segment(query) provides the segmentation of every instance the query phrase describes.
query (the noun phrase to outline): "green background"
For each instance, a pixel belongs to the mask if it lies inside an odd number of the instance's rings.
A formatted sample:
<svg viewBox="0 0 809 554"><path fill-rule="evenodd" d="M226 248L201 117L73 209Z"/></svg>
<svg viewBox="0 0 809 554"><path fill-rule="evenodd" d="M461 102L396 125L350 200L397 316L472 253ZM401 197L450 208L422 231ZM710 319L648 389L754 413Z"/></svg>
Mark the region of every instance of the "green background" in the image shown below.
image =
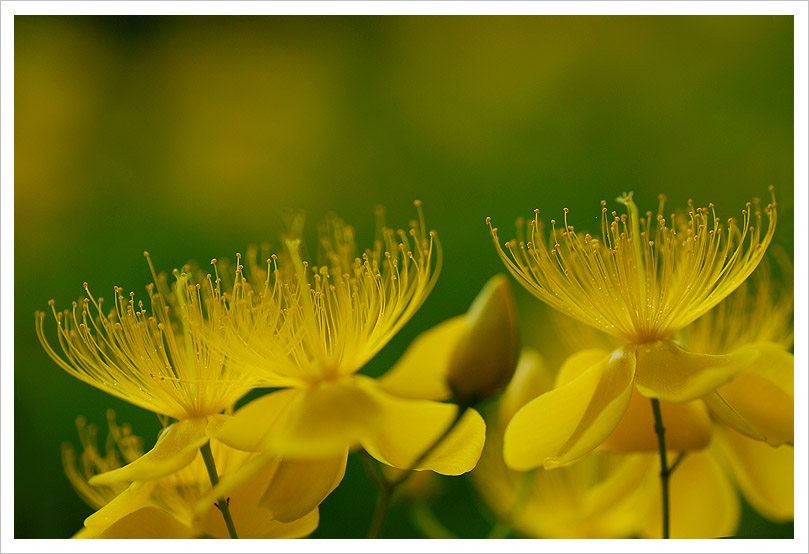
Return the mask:
<svg viewBox="0 0 809 554"><path fill-rule="evenodd" d="M745 202L776 185L780 217L776 240L791 252L793 245L793 20L789 17L62 17L15 16L15 537L69 537L91 511L73 492L60 466L60 442L77 440L73 419L80 414L104 427L104 412L110 406L142 436L155 437L158 419L71 378L47 357L34 335L34 314L54 298L60 308L81 296L83 280L102 296L118 285L141 294L150 277L141 251L149 249L158 268L168 270L189 261L231 257L250 243L276 240L283 208L304 208L313 222L332 209L357 227L360 244L373 240L374 206L386 205L390 226L405 226L414 215L413 199L422 199L428 223L441 237L446 261L436 289L416 316L365 370L372 375L385 371L420 331L464 310L486 280L502 268L483 220L490 215L506 240L512 236L513 220L539 207L549 219L568 206L578 229L598 228L599 201L633 189L640 207L655 210L657 193L667 193L672 210L692 197L700 204L715 203L722 218L738 215ZM323 503L317 537L363 537L368 525L376 493L357 458L352 456L344 483ZM435 510L449 528L465 537L485 537L492 520L465 478L447 479ZM740 535L792 536L792 524L773 526L746 509ZM383 537L419 537L402 508L393 509ZM520 303L537 302L520 289Z"/></svg>

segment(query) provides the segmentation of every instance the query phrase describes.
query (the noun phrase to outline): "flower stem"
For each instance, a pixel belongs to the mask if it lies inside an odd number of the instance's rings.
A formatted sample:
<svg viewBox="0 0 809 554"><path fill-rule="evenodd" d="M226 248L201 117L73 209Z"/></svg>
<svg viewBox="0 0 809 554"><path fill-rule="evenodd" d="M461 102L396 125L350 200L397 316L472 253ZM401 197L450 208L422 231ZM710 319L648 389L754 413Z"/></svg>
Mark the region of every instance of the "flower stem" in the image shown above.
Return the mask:
<svg viewBox="0 0 809 554"><path fill-rule="evenodd" d="M417 502L412 509L411 516L415 524L427 538L434 539L455 539L459 538L450 531L437 519L430 506L424 502Z"/></svg>
<svg viewBox="0 0 809 554"><path fill-rule="evenodd" d="M669 507L669 483L670 471L668 466L667 453L665 443L665 433L659 401L658 399L652 398L651 401L655 422L655 430L658 437L659 452L661 468L660 474L662 501L662 538L666 539L670 538L670 533L669 522L670 518Z"/></svg>
<svg viewBox="0 0 809 554"><path fill-rule="evenodd" d="M213 488L218 484L219 480L209 441L199 448L206 466L212 486ZM230 537L234 539L238 538L234 524L229 510L228 499L220 498L215 504L222 514L226 524Z"/></svg>
<svg viewBox="0 0 809 554"><path fill-rule="evenodd" d="M500 519L492 529L486 538L493 539L497 539L506 538L513 528L514 521L521 511L530 496L536 471L531 471L523 474L518 487L514 502L508 514L504 519Z"/></svg>
<svg viewBox="0 0 809 554"><path fill-rule="evenodd" d="M410 477L412 471L406 471L393 480L389 481L377 472L372 472L372 476L376 480L380 487L380 494L372 519L367 538L378 538L380 533L391 498L395 490L399 486ZM455 418L451 424L411 465L411 470L418 467L450 433L457 425L469 407L468 405L460 405ZM369 459L367 463L372 463Z"/></svg>

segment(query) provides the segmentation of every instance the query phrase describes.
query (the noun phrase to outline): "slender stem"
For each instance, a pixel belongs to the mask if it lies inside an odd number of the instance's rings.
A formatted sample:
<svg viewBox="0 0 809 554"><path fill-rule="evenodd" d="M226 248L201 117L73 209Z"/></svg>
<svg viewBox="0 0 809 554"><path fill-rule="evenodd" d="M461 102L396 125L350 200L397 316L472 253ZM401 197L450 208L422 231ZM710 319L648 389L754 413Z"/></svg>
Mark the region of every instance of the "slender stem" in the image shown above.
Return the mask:
<svg viewBox="0 0 809 554"><path fill-rule="evenodd" d="M208 472L212 487L215 487L219 481L214 459L211 451L210 442L206 442L200 449L206 467ZM215 504L222 514L226 524L230 537L234 539L238 538L236 531L229 509L228 500L221 498Z"/></svg>
<svg viewBox="0 0 809 554"><path fill-rule="evenodd" d="M662 499L662 538L666 539L670 538L670 533L669 522L670 518L669 509L669 481L670 471L668 466L667 453L665 443L665 433L659 401L658 399L652 398L651 401L655 422L655 430L658 437L659 452L661 468L660 475Z"/></svg>
<svg viewBox="0 0 809 554"><path fill-rule="evenodd" d="M455 539L459 538L449 530L437 519L430 506L424 502L417 502L413 507L411 513L412 518L415 524L427 538L436 539Z"/></svg>
<svg viewBox="0 0 809 554"><path fill-rule="evenodd" d="M379 537L393 490L390 483L386 482L385 485L381 486L378 500L372 519L367 538L371 538L374 539Z"/></svg>
<svg viewBox="0 0 809 554"><path fill-rule="evenodd" d="M530 496L536 471L531 471L523 474L519 484L513 505L504 519L500 519L490 532L486 538L506 538L512 529L515 519L527 501Z"/></svg>
<svg viewBox="0 0 809 554"><path fill-rule="evenodd" d="M687 453L688 452L682 451L674 461L670 467L669 470L669 475L671 475L678 466L680 464Z"/></svg>
<svg viewBox="0 0 809 554"><path fill-rule="evenodd" d="M460 421L470 406L466 405L459 405L457 413L453 421L439 437L419 456L414 463L410 465L411 471L415 469L437 448L440 443L444 441ZM390 483L393 488L398 486L408 479L411 475L412 471L403 473Z"/></svg>
<svg viewBox="0 0 809 554"><path fill-rule="evenodd" d="M372 519L368 534L368 538L378 538L380 532L384 521L388 506L395 489L410 477L412 471L407 471L390 481L386 480L384 476L371 474L380 486L380 494ZM451 424L410 466L411 470L417 468L453 430L459 422L470 406L466 405L460 405L454 420Z"/></svg>

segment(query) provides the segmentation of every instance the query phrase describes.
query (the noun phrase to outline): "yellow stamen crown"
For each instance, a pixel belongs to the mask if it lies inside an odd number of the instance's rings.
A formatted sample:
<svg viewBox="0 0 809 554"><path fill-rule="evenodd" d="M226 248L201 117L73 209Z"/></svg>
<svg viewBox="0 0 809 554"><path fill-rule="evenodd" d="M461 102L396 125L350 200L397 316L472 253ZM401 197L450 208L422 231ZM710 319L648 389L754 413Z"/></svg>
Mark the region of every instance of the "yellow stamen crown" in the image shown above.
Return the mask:
<svg viewBox="0 0 809 554"><path fill-rule="evenodd" d="M407 322L423 303L437 281L442 261L440 244L434 231L427 233L420 202L415 202L420 219L411 222L409 229L396 231L384 226L382 210L378 210L378 235L373 247L360 253L356 246L354 229L335 216L330 216L320 228L319 265L311 265L303 258L299 224L286 238L284 254L268 258L266 271L251 270L250 282L254 291L264 291L249 305L231 304L229 318L235 322L230 329L239 336L228 341L235 358L263 372L268 386L284 386L296 383L312 383L355 373L383 347ZM293 338L280 343L277 339L282 328ZM281 319L275 317L278 305L283 315ZM279 362L277 354L284 350L284 360Z"/></svg>
<svg viewBox="0 0 809 554"><path fill-rule="evenodd" d="M110 410L107 415L109 431L102 451L97 442L97 428L93 425L87 425L84 418L78 418L77 425L82 448L78 456L70 444L63 445L63 463L65 471L73 487L90 506L97 510L106 505L128 487L129 482L106 486L92 486L87 483L94 476L117 469L143 455L143 440L132 433L131 427L127 424L119 426L115 421L115 414ZM163 509L188 526L194 526L199 515L197 503L211 488L210 478L202 457L198 454L192 463L177 471L150 483L152 487L148 504ZM230 448L217 441L212 441L211 448L218 472L224 475L240 467L257 454Z"/></svg>
<svg viewBox="0 0 809 554"><path fill-rule="evenodd" d="M127 488L129 484L124 482L106 486L90 486L87 481L95 475L116 469L137 459L143 454L143 442L141 438L133 435L128 424L120 426L116 424L114 412L110 409L107 413L108 433L104 447L104 454L99 447L97 438L98 430L95 425L88 425L83 417L77 418L76 423L82 448L78 455L69 443L62 444L62 457L64 470L71 484L85 502L94 509L98 510Z"/></svg>
<svg viewBox="0 0 809 554"><path fill-rule="evenodd" d="M126 401L161 415L181 419L211 415L229 408L256 384L256 379L251 373L229 362L221 351L212 349L210 343L212 337L224 333L225 313L230 302L239 302L250 293L238 265L232 290L224 293L221 278L206 276L201 284L196 281L188 266L174 273L174 283L170 287L165 275L156 276L149 255L145 253L155 281L147 287L150 309L132 293L126 298L121 287L115 287L114 306L107 314L103 308L103 298L94 298L85 282L86 298L74 303L71 311L56 312L53 301L49 302L56 325L61 356L46 338L44 312L36 313L36 326L39 339L49 356L71 375Z"/></svg>
<svg viewBox="0 0 809 554"><path fill-rule="evenodd" d="M610 212L602 200L601 237L578 233L568 221L568 208L564 209L562 225L551 219L551 231L547 237L537 209L526 234L524 220L518 220L518 238L501 245L497 231L487 219L498 253L514 277L535 296L568 315L631 343L640 343L667 338L708 311L739 286L758 265L773 237L776 220L776 203L770 187L772 202L764 208L768 221L766 232L762 228L762 210L757 198L743 209L741 223L731 218L723 226L712 204L705 208L697 208L691 200L686 215L677 217L673 213L667 221L663 214L665 199L661 194L657 216L648 211L642 218L630 193L617 199L627 207L627 213Z"/></svg>
<svg viewBox="0 0 809 554"><path fill-rule="evenodd" d="M677 338L692 350L713 354L729 353L745 345L761 342L775 343L786 349L792 348L794 336L793 319L794 306L793 265L786 255L779 251L775 259L781 275L781 280L774 275L769 255L747 281L717 306L677 334Z"/></svg>

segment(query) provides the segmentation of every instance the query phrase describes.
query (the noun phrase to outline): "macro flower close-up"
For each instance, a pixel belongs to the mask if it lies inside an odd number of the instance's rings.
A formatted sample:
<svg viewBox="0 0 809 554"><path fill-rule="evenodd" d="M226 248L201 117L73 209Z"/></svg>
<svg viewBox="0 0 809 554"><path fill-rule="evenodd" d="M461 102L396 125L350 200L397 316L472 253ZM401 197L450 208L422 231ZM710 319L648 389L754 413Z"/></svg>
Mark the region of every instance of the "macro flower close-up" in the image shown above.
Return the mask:
<svg viewBox="0 0 809 554"><path fill-rule="evenodd" d="M518 281L539 298L564 313L621 339L625 345L609 353L590 349L569 360L557 376L555 389L527 404L510 423L503 440L506 464L521 471L542 465L549 468L574 461L607 440L631 408L634 390L657 403L661 401L676 405L675 410L690 411L688 406L676 406L708 395L735 376L760 353L755 350L719 356L689 351L670 339L672 335L711 309L743 282L758 265L774 235L776 215L775 197L765 208L767 227L758 200L745 206L740 227L732 217L724 227L713 206L695 209L693 202L681 223L675 214L666 221L662 196L656 218L650 211L642 218L630 194L616 199L627 206L627 214L610 213L602 200L601 236L581 235L569 224L567 208L558 230L554 219L550 236L545 236L537 213L524 239L506 242L507 254L501 246L496 227L491 230L501 258ZM679 450L705 446L699 427L706 428L707 414L691 413L694 423L684 425L681 434L670 429L667 447ZM620 439L611 442L620 449ZM543 438L529 440L538 434Z"/></svg>
<svg viewBox="0 0 809 554"><path fill-rule="evenodd" d="M229 296L222 290L220 278L213 281L209 274L204 285L194 282L187 272L175 271L174 283L170 285L165 275L157 275L147 252L145 252L154 280L148 287L149 303L136 302L134 292L126 298L121 287L114 287L114 307L107 314L103 307L104 299L94 297L85 282L86 298L73 303L73 309L58 313L51 304L58 345L62 353L57 352L47 337L45 312L36 313L36 330L41 343L50 357L71 375L114 396L150 411L163 418L164 428L154 449L123 467L92 478L97 482L132 481L161 477L187 466L209 439L206 433L208 417L230 408L259 382L250 372L230 363L222 353L210 347L211 336L221 332L226 296L229 302L238 301L240 295L247 293L237 280ZM178 421L169 425L169 417Z"/></svg>
<svg viewBox="0 0 809 554"><path fill-rule="evenodd" d="M109 437L104 454L100 451L96 441L97 430L88 428L82 420L79 426L83 449L78 458L70 446L64 448L65 470L76 490L97 511L85 520L83 528L74 538L227 538L230 534L215 505L204 500L211 483L202 456L197 456L192 463L171 475L148 481L136 481L127 487L94 487L89 482L97 473L115 470L121 460L133 461L142 455L140 438L131 434L129 426L120 426L109 416ZM289 522L275 521L270 510L260 504L262 490L269 487L283 488L279 481L278 463L260 461L261 471L253 483L242 483L225 502L232 505L233 517L239 524L239 534L244 538L296 538L310 534L317 527L318 515L316 506L296 520ZM233 469L259 461L257 456L234 450L215 442L211 448L217 467L230 474Z"/></svg>
<svg viewBox="0 0 809 554"><path fill-rule="evenodd" d="M805 307L807 218L795 217L795 206L805 206L807 158L799 154L809 133L804 117L808 7L801 2L537 2L222 2L15 2L1 2L3 142L3 382L3 552L126 551L448 551L806 551L807 398Z"/></svg>
<svg viewBox="0 0 809 554"><path fill-rule="evenodd" d="M211 425L211 435L235 448L313 460L312 471L328 475L318 481L328 486L334 475L345 471L347 450L359 446L382 463L403 469L427 469L448 475L461 475L474 467L482 449L485 425L477 412L436 400L445 400L450 394L436 393L441 373L429 380L418 374L395 381L378 380L356 374L377 351L382 348L419 308L435 285L441 266L441 249L435 232L427 233L420 202L415 202L420 214L408 233L381 227L375 248L357 252L353 229L334 216L324 225L320 245L323 264L311 266L300 258L299 239L287 239L287 255L270 258L270 271L256 275L255 290L264 282L269 292L250 303L232 303L229 317L240 336L225 338L226 344L242 344L228 350L236 362L267 378L263 385L282 389L251 401L232 415L218 416ZM275 357L277 336L274 313L278 305L283 306L286 322L294 338L284 358ZM421 457L455 420L457 426L429 456ZM266 304L272 304L272 317L266 315Z"/></svg>

